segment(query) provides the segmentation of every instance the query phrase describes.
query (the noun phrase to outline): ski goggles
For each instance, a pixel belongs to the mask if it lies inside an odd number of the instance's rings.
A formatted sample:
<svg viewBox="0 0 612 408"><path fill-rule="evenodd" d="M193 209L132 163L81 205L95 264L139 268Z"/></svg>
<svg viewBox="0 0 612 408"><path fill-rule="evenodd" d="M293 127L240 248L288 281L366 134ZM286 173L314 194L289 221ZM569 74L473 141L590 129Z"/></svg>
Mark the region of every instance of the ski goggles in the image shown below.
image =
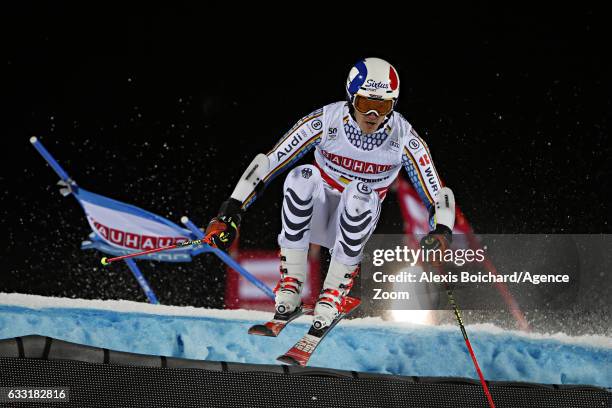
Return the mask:
<svg viewBox="0 0 612 408"><path fill-rule="evenodd" d="M390 99L385 100L377 99L371 99L360 95L356 95L353 104L356 110L363 114L368 114L372 111L376 113L380 116L385 116L390 113L393 109L394 101Z"/></svg>

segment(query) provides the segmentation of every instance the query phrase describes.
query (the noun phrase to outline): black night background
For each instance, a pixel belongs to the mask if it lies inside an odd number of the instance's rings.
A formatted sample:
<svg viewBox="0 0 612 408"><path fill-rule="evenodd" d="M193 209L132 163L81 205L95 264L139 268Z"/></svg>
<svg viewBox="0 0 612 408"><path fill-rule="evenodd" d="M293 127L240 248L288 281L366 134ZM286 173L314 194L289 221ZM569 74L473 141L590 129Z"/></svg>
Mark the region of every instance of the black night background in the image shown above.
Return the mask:
<svg viewBox="0 0 612 408"><path fill-rule="evenodd" d="M197 6L134 7L70 6L48 3L42 6L22 5L3 12L5 117L3 121L2 224L5 238L1 254L0 291L74 297L146 300L139 287L124 268L99 268L99 254L78 249L90 230L76 200L59 196L56 176L27 141L36 135L83 188L150 210L177 222L183 214L204 226L229 194L248 162L259 152L266 152L299 118L328 103L344 99L345 78L352 64L364 56L377 56L389 60L400 71L401 93L398 108L430 146L439 174L455 193L457 202L478 233L611 233L609 202L611 112L609 42L601 9L537 10L508 7L503 10L426 10L377 13L347 9L343 15L326 16L313 10L288 17L240 18L230 11ZM142 263L142 269L164 304L216 307L223 306L224 271L218 261L201 257L183 266ZM274 249L280 225L281 179L277 179L244 217L240 247ZM393 193L388 196L377 232L401 233L401 219Z"/></svg>

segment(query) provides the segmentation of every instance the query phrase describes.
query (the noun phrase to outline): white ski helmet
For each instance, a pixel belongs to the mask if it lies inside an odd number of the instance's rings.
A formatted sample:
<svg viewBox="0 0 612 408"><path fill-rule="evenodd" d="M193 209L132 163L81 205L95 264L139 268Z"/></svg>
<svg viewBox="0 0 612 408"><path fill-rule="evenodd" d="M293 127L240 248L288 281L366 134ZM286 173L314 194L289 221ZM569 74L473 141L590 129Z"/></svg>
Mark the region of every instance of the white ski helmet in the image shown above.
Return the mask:
<svg viewBox="0 0 612 408"><path fill-rule="evenodd" d="M393 100L393 108L397 101L399 94L399 77L396 70L391 64L384 60L379 58L365 58L354 65L351 69L347 78L346 89L349 100L354 105L356 96L361 96L371 100Z"/></svg>

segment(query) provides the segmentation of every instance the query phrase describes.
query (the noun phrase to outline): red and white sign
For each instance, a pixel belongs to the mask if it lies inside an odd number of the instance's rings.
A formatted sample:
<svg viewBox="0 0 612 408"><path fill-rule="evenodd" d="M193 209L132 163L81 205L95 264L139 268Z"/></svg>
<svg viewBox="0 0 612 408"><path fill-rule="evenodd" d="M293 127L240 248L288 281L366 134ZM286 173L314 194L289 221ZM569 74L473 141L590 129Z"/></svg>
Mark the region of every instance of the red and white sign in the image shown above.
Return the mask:
<svg viewBox="0 0 612 408"><path fill-rule="evenodd" d="M397 191L397 195L403 217L404 225L404 232L408 235L422 235L426 234L430 231L429 222L429 214L422 202L417 192L408 181L401 177L398 177ZM465 234L472 231L470 226L463 214L457 206L455 225L453 231L454 234Z"/></svg>
<svg viewBox="0 0 612 408"><path fill-rule="evenodd" d="M118 246L142 251L162 247L179 244L188 240L186 237L159 237L128 232L127 231L111 228L92 219L92 222L99 235L103 238Z"/></svg>
<svg viewBox="0 0 612 408"><path fill-rule="evenodd" d="M85 211L91 228L108 244L122 249L141 250L146 250L175 244L189 240L189 232L185 230L185 236L178 236L179 230L163 223L134 214L92 203L88 201L80 200Z"/></svg>
<svg viewBox="0 0 612 408"><path fill-rule="evenodd" d="M272 311L275 303L259 289L231 268L228 268L226 284L225 303L226 308L231 309L242 308L246 309ZM274 288L280 277L280 262L278 251L252 250L241 251L237 257L238 263L270 288ZM307 303L314 303L320 289L320 282L319 263L315 261L310 261L308 277L302 292L302 300Z"/></svg>

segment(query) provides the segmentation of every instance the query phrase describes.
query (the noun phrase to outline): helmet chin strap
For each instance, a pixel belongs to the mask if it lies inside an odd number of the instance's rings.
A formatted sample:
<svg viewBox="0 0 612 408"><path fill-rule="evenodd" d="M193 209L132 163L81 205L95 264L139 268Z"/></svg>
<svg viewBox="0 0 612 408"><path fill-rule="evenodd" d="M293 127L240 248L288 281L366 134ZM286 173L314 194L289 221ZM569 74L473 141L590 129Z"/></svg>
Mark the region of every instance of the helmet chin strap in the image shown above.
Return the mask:
<svg viewBox="0 0 612 408"><path fill-rule="evenodd" d="M382 129L380 128L384 127L391 117L393 115L394 111L392 109L390 113L386 115L385 119L378 128L377 130Z"/></svg>

